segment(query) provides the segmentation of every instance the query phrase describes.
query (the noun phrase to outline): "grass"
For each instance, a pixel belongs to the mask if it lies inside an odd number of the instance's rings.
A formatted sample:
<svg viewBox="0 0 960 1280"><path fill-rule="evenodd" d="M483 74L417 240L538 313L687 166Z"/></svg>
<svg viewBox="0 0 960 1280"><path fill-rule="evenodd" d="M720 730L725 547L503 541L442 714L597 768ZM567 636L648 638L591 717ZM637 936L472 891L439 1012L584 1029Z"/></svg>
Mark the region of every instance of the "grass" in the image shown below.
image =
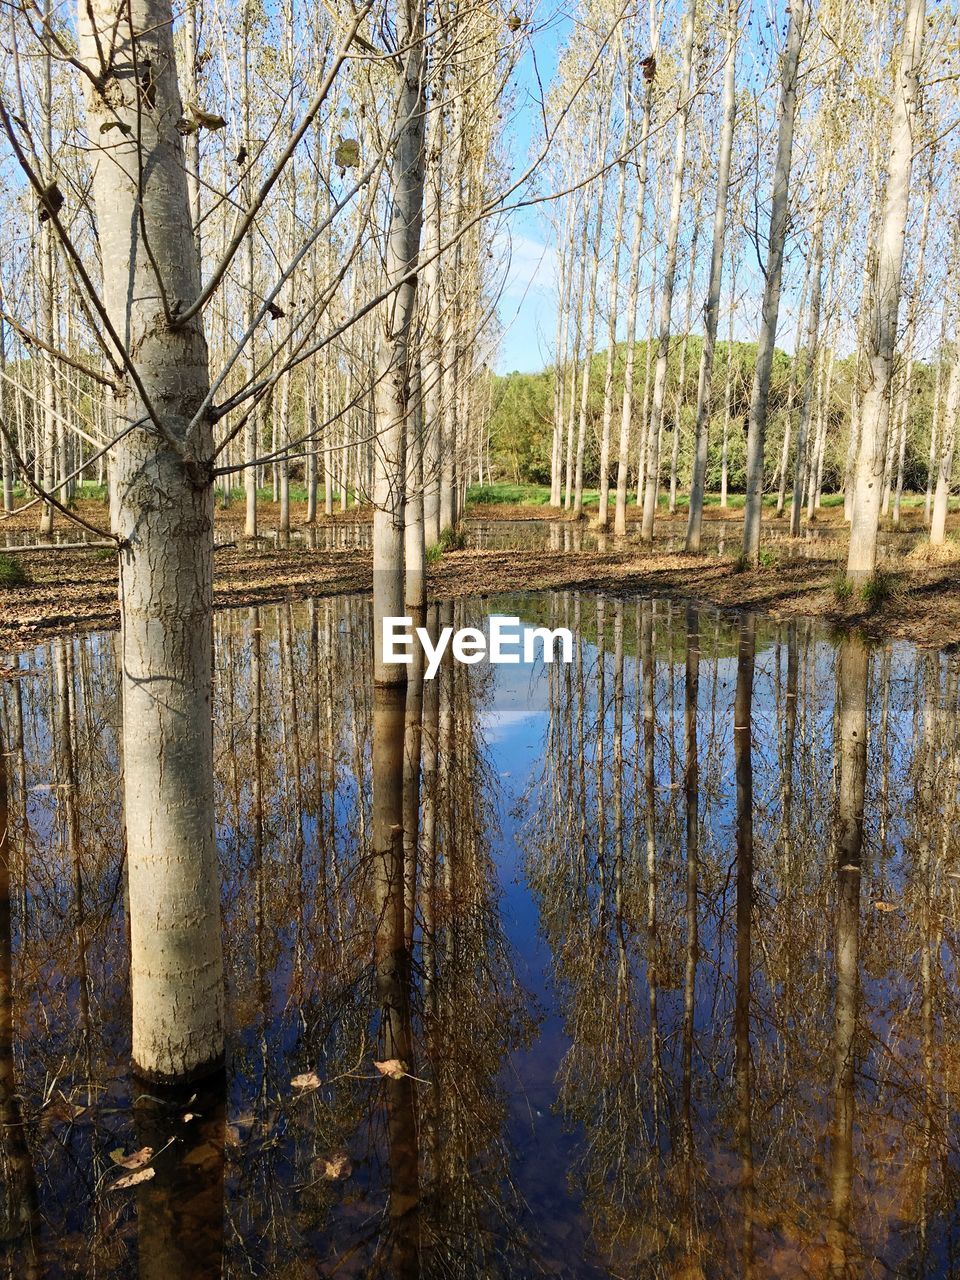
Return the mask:
<svg viewBox="0 0 960 1280"><path fill-rule="evenodd" d="M306 486L300 483L290 482L289 493L291 503L306 503L308 496ZM258 488L257 493L258 504L272 504L274 500L272 485ZM245 490L241 487L235 487L230 490L229 503L239 503L245 500ZM322 508L325 500L325 491L323 485L318 485L317 492L317 500L318 508ZM348 498L351 506L356 505L357 499L353 489L348 489ZM337 505L340 501L340 491L333 491L333 503ZM217 501L222 507L223 503L222 492L217 489Z"/></svg>
<svg viewBox="0 0 960 1280"><path fill-rule="evenodd" d="M499 483L480 485L472 485L468 487L467 502L479 505L534 505L539 506L548 505L550 500L550 487L544 485Z"/></svg>
<svg viewBox="0 0 960 1280"><path fill-rule="evenodd" d="M742 551L733 562L732 569L733 573L740 573L747 572L755 568L771 568L777 566L780 562L780 556L778 552L769 548L761 547L759 551L756 565L754 565L750 557Z"/></svg>
<svg viewBox="0 0 960 1280"><path fill-rule="evenodd" d="M839 605L848 602L851 598L853 594L853 587L844 573L838 573L831 579L831 591L835 600Z"/></svg>
<svg viewBox="0 0 960 1280"><path fill-rule="evenodd" d="M0 553L0 587L9 588L17 588L30 585L30 578L19 559L6 553Z"/></svg>
<svg viewBox="0 0 960 1280"><path fill-rule="evenodd" d="M442 531L436 544L426 548L425 556L427 565L438 563L446 552L464 550L468 545L466 532L462 529L454 530L448 527Z"/></svg>
<svg viewBox="0 0 960 1280"><path fill-rule="evenodd" d="M894 582L891 576L881 571L877 571L861 585L859 591L860 597L866 607L870 610L879 608L890 599L894 590Z"/></svg>

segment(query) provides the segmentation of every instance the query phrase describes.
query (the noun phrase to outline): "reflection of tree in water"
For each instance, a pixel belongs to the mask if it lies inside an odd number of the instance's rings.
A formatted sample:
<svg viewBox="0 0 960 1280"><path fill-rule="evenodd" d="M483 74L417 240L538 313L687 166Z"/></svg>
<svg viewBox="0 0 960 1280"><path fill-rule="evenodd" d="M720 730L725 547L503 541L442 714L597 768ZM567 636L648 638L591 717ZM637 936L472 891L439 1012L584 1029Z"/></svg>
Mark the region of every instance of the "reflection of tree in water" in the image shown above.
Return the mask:
<svg viewBox="0 0 960 1280"><path fill-rule="evenodd" d="M956 819L960 766L956 661L912 658L898 648L872 657L854 637L832 651L806 623L731 627L664 602L625 603L574 596L553 598L553 625L573 624L585 639L574 665L550 673L550 719L544 766L528 797L527 857L570 1043L558 1077L558 1106L583 1129L582 1152L570 1178L581 1188L597 1244L616 1275L884 1275L892 1264L919 1275L948 1274L958 1245L956 1097ZM857 796L855 754L865 748L866 800ZM851 744L857 716L866 726L855 749ZM850 834L863 830L862 854Z"/></svg>
<svg viewBox="0 0 960 1280"><path fill-rule="evenodd" d="M23 1232L28 1230L48 1275L95 1269L100 1276L221 1274L286 1275L507 1275L524 1271L519 1202L510 1185L502 1067L532 1030L501 931L491 837L497 797L476 727L491 674L448 664L437 678L390 710L361 678L371 644L369 611L351 599L219 615L217 629L217 811L232 1035L222 1095L162 1098L129 1080L123 876L117 784L116 673L112 638L79 641L20 660L29 673L3 687L2 730L9 776L10 1030L2 1108L23 1107L24 1125L4 1127L0 1163L12 1224L1 1243L15 1275L24 1274ZM111 1189L121 1171L109 1154L154 1147L153 1177L126 1191ZM417 839L409 838L410 786L422 784ZM401 1058L408 1075L380 1077L372 1062ZM297 1092L290 1080L307 1069L322 1086ZM430 625L466 621L448 607Z"/></svg>

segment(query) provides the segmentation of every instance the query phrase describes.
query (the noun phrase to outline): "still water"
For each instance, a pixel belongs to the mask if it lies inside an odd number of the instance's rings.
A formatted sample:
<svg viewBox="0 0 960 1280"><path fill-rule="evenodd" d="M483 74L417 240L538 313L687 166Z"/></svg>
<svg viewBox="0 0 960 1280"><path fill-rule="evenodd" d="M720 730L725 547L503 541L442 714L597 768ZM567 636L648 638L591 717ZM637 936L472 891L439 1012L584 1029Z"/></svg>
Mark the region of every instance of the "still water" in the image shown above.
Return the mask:
<svg viewBox="0 0 960 1280"><path fill-rule="evenodd" d="M163 1097L130 1078L116 636L65 639L20 656L0 702L9 873L0 866L0 1252L4 1275L128 1277L789 1277L960 1276L958 1105L960 1053L956 909L960 889L958 659L896 645L871 650L806 622L783 625L668 602L567 592L432 607L429 625L474 625L494 611L572 629L578 638L571 666L451 666L402 703L369 687L370 603L359 597L217 615L217 804L230 1022L226 1073L207 1087ZM393 876L370 853L389 809L397 819Z"/></svg>

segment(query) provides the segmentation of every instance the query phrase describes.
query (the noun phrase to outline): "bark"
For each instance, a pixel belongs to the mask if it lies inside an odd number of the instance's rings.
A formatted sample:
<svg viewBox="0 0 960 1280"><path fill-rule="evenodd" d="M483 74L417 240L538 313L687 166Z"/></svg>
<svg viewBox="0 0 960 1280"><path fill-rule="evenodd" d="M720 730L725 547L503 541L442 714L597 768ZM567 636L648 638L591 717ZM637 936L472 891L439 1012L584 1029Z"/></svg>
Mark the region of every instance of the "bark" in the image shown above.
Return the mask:
<svg viewBox="0 0 960 1280"><path fill-rule="evenodd" d="M814 230L811 251L811 291L803 371L804 377L800 414L797 432L790 523L790 537L799 537L803 499L810 469L808 438L813 406L818 354L822 277L823 245L823 199L817 201L814 217Z"/></svg>
<svg viewBox="0 0 960 1280"><path fill-rule="evenodd" d="M653 95L653 79L647 81L644 95L639 152L637 163L637 182L628 285L626 350L620 435L619 443L614 528L615 535L622 536L626 533L626 502L630 441L634 402L634 385L637 341L636 332L640 290L640 273L645 213L649 142ZM651 32L651 57L656 55L657 33L654 28Z"/></svg>
<svg viewBox="0 0 960 1280"><path fill-rule="evenodd" d="M619 168L617 201L611 251L611 263L607 304L608 308L607 325L607 353L605 373L600 463L600 487L598 521L601 528L605 529L609 522L609 488L610 444L613 407L614 377L617 345L616 341L619 277L620 272L619 257L624 214L626 189L626 164L622 161Z"/></svg>
<svg viewBox="0 0 960 1280"><path fill-rule="evenodd" d="M929 448L924 510L924 523L929 528L932 512L933 491L939 455L938 445L939 427L942 400L943 356L944 351L947 314L947 303L941 308L941 319L939 339L936 351L937 364L933 396L933 407Z"/></svg>
<svg viewBox="0 0 960 1280"><path fill-rule="evenodd" d="M425 321L420 338L420 379L423 414L424 529L425 545L431 548L438 540L441 532L440 513L440 484L441 456L444 446L442 434L440 336L442 328L442 299L440 279L441 209L440 201L442 129L442 112L437 104L429 112L424 201L424 240L425 262L422 275L423 291L421 306Z"/></svg>
<svg viewBox="0 0 960 1280"><path fill-rule="evenodd" d="M730 0L727 7L725 57L722 106L723 118L720 140L710 273L704 309L704 340L700 364L694 436L694 450L686 538L686 551L700 552L712 394L712 382L723 269L732 147L736 115L736 57L739 29L737 0Z"/></svg>
<svg viewBox="0 0 960 1280"><path fill-rule="evenodd" d="M213 498L209 469L197 461L211 451L210 424L201 421L195 455L185 439L188 423L208 392L207 346L198 317L174 327L166 310L196 297L200 286L181 139L176 127L182 113L172 45L172 12L166 0L137 0L121 11L109 0L79 5L80 55L99 83L86 85L89 138L100 139L102 124L118 119L129 132L111 138L109 154L94 145L91 160L106 309L132 360L138 377L127 376L114 397L114 419L123 423L153 415L147 426L128 433L115 451L117 533L122 540L120 561L124 782L135 1067L151 1079L175 1079L211 1070L223 1054L223 974L213 800L212 703L212 586ZM101 65L99 49L113 49L109 66Z"/></svg>
<svg viewBox="0 0 960 1280"><path fill-rule="evenodd" d="M914 124L918 108L920 63L925 22L925 0L906 0L902 46L894 98L890 157L877 254L876 279L871 298L866 354L869 382L863 399L854 502L846 576L853 584L865 582L875 572L883 479L889 424L889 401L896 343L904 244L912 164Z"/></svg>
<svg viewBox="0 0 960 1280"><path fill-rule="evenodd" d="M659 330L651 409L646 438L646 470L641 535L643 542L652 542L659 485L659 462L660 436L665 400L671 330L671 317L680 225L687 131L691 97L692 59L697 0L690 0L684 18L679 101L670 212L666 243L664 273L661 297Z"/></svg>
<svg viewBox="0 0 960 1280"><path fill-rule="evenodd" d="M953 366L948 387L937 472L936 485L932 509L930 532L930 545L943 545L945 541L945 528L960 412L960 335L958 335Z"/></svg>
<svg viewBox="0 0 960 1280"><path fill-rule="evenodd" d="M782 71L778 147L775 169L760 330L758 338L756 364L748 421L746 463L746 483L742 551L744 561L755 566L759 561L763 487L764 455L770 383L779 310L784 249L789 219L789 191L800 52L806 24L806 1L800 0L791 7L784 51L781 58Z"/></svg>
<svg viewBox="0 0 960 1280"><path fill-rule="evenodd" d="M375 395L376 428L373 533L375 681L398 685L405 681L405 665L383 663L382 618L404 615L406 440L410 412L411 333L416 299L416 266L419 250L423 211L424 179L423 12L416 0L404 0L397 17L397 41L404 53L401 73L398 134L391 163L391 203L387 236L386 279L392 290L381 310Z"/></svg>

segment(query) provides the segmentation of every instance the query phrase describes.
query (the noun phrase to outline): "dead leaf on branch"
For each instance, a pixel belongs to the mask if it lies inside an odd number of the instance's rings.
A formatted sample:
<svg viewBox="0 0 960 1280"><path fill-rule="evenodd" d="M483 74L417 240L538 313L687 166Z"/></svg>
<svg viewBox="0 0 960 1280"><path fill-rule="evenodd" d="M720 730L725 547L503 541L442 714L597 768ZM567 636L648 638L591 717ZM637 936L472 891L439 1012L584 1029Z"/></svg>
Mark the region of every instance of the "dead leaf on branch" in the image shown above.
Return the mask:
<svg viewBox="0 0 960 1280"><path fill-rule="evenodd" d="M151 1179L155 1176L155 1171L152 1167L148 1167L122 1177L112 1184L112 1189L116 1190L128 1188Z"/></svg>
<svg viewBox="0 0 960 1280"><path fill-rule="evenodd" d="M873 904L874 909L882 913L887 913L899 911L900 909L898 905L889 902L881 901L875 901Z"/></svg>
<svg viewBox="0 0 960 1280"><path fill-rule="evenodd" d="M402 1079L406 1076L407 1072L405 1064L400 1059L390 1059L382 1061L374 1061L373 1065L381 1075L396 1080Z"/></svg>
<svg viewBox="0 0 960 1280"><path fill-rule="evenodd" d="M291 1079L291 1086L300 1090L319 1087L322 1083L317 1073L312 1071L297 1075Z"/></svg>
<svg viewBox="0 0 960 1280"><path fill-rule="evenodd" d="M219 114L206 111L193 102L186 104L184 113L177 123L177 130L184 136L193 134L204 128L214 131L226 127L226 119Z"/></svg>
<svg viewBox="0 0 960 1280"><path fill-rule="evenodd" d="M52 216L58 214L64 203L64 197L56 181L51 181L41 192L39 197L40 203L39 219L41 223L45 222Z"/></svg>
<svg viewBox="0 0 960 1280"><path fill-rule="evenodd" d="M280 319L285 318L286 313L279 305L274 302L267 303L268 314L274 319Z"/></svg>
<svg viewBox="0 0 960 1280"><path fill-rule="evenodd" d="M340 137L334 152L334 163L341 169L360 166L360 148L358 140L351 138L344 138Z"/></svg>
<svg viewBox="0 0 960 1280"><path fill-rule="evenodd" d="M345 1180L352 1174L352 1164L346 1152L338 1152L322 1159L322 1174L325 1179L331 1181Z"/></svg>
<svg viewBox="0 0 960 1280"><path fill-rule="evenodd" d="M109 1154L113 1163L127 1170L136 1170L149 1162L154 1153L154 1149L148 1145L129 1155L125 1155L122 1148L113 1149Z"/></svg>

